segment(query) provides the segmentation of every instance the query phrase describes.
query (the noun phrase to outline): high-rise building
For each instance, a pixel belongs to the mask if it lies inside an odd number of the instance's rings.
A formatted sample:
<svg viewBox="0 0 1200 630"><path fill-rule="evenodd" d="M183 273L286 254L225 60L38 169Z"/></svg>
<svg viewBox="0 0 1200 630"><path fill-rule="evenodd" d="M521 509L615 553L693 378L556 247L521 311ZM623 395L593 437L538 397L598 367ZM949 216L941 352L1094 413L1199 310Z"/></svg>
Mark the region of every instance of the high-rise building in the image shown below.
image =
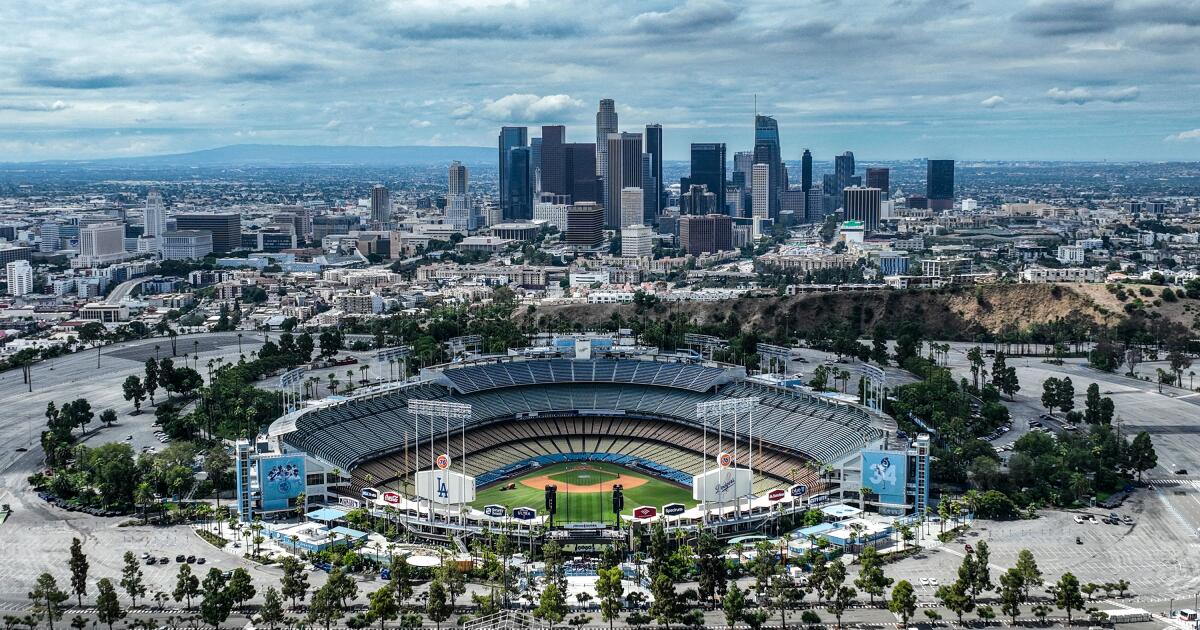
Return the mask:
<svg viewBox="0 0 1200 630"><path fill-rule="evenodd" d="M389 190L383 185L377 184L371 189L370 204L370 215L372 224L378 226L384 226L391 222L391 203Z"/></svg>
<svg viewBox="0 0 1200 630"><path fill-rule="evenodd" d="M312 218L312 236L313 240L319 243L326 237L330 235L342 235L347 234L359 226L359 218L351 215L320 215Z"/></svg>
<svg viewBox="0 0 1200 630"><path fill-rule="evenodd" d="M469 181L468 179L469 175L467 167L462 164L458 161L453 161L448 170L448 195L466 195L468 191Z"/></svg>
<svg viewBox="0 0 1200 630"><path fill-rule="evenodd" d="M164 233L162 240L162 255L165 260L192 260L199 259L213 252L213 233L206 230L178 230Z"/></svg>
<svg viewBox="0 0 1200 630"><path fill-rule="evenodd" d="M691 184L686 192L680 195L679 209L682 215L704 215L718 213L721 207L720 202L713 193L709 192L704 184Z"/></svg>
<svg viewBox="0 0 1200 630"><path fill-rule="evenodd" d="M621 194L621 204L622 212L620 229L631 225L640 225L644 224L644 192L642 188L638 187L627 187L622 189Z"/></svg>
<svg viewBox="0 0 1200 630"><path fill-rule="evenodd" d="M805 211L804 222L809 223L818 223L823 221L825 214L822 200L823 198L823 184L816 184L805 193Z"/></svg>
<svg viewBox="0 0 1200 630"><path fill-rule="evenodd" d="M620 229L623 213L621 202L621 192L624 188L633 187L642 188L642 135L638 133L613 133L608 135L606 152L607 168L605 183L607 204L605 208L605 226L612 229Z"/></svg>
<svg viewBox="0 0 1200 630"><path fill-rule="evenodd" d="M206 230L212 233L212 244L214 253L223 254L230 252L241 246L241 215L235 211L224 213L189 213L176 215L176 230Z"/></svg>
<svg viewBox="0 0 1200 630"><path fill-rule="evenodd" d="M161 194L155 189L151 189L147 195L146 204L143 210L143 223L144 227L142 235L148 237L160 237L166 230L166 213Z"/></svg>
<svg viewBox="0 0 1200 630"><path fill-rule="evenodd" d="M53 221L47 221L39 225L40 244L39 242L39 251L45 253L56 252L60 247L60 228L59 224Z"/></svg>
<svg viewBox="0 0 1200 630"><path fill-rule="evenodd" d="M645 130L644 152L649 158L649 177L643 177L643 188L647 191L646 198L648 225L653 222L663 207L663 160L664 156L663 147L662 126L658 124L648 124Z"/></svg>
<svg viewBox="0 0 1200 630"><path fill-rule="evenodd" d="M515 148L525 148L528 144L528 131L526 127L504 126L500 131L498 138L498 167L499 195L502 214L507 219L511 213L509 205L511 197L508 188L510 180L508 173L511 159L510 151Z"/></svg>
<svg viewBox="0 0 1200 630"><path fill-rule="evenodd" d="M846 220L862 221L865 232L872 232L878 230L880 218L881 200L881 192L880 188L852 186L842 190L843 197L842 206L844 210L844 216Z"/></svg>
<svg viewBox="0 0 1200 630"><path fill-rule="evenodd" d="M726 145L722 143L691 143L691 150L690 175L681 182L681 190L689 190L692 185L704 185L708 191L714 194L720 205L716 211L723 213L724 209L726 178Z"/></svg>
<svg viewBox="0 0 1200 630"><path fill-rule="evenodd" d="M569 195L571 202L587 201L600 202L602 197L601 186L602 179L595 175L595 145L591 143L569 143L564 146L565 161L564 170L564 179L567 189L562 193L555 193Z"/></svg>
<svg viewBox="0 0 1200 630"><path fill-rule="evenodd" d="M953 208L955 185L955 165L954 160L927 160L927 196L929 203L929 208L934 211L949 210Z"/></svg>
<svg viewBox="0 0 1200 630"><path fill-rule="evenodd" d="M653 242L654 230L646 225L635 225L624 227L621 232L621 253L622 257L638 258L649 257L653 255Z"/></svg>
<svg viewBox="0 0 1200 630"><path fill-rule="evenodd" d="M657 178L653 175L653 168L654 156L649 153L642 153L642 160L643 217L643 224L652 225L656 222L660 207L657 202L661 200L656 191L660 188Z"/></svg>
<svg viewBox="0 0 1200 630"><path fill-rule="evenodd" d="M541 191L556 194L569 194L565 170L566 163L565 146L565 126L559 125L547 125L541 127L541 143L539 164L541 183Z"/></svg>
<svg viewBox="0 0 1200 630"><path fill-rule="evenodd" d="M865 178L864 182L866 187L880 189L883 200L890 198L890 169L885 167L872 167L866 169Z"/></svg>
<svg viewBox="0 0 1200 630"><path fill-rule="evenodd" d="M745 191L749 191L751 186L752 172L754 153L747 151L743 151L734 153L733 160L734 167L732 177L733 185L740 188Z"/></svg>
<svg viewBox="0 0 1200 630"><path fill-rule="evenodd" d="M33 283L34 279L33 270L29 262L25 260L17 260L6 265L7 285L7 290L10 295L19 297L29 294L33 292Z"/></svg>
<svg viewBox="0 0 1200 630"><path fill-rule="evenodd" d="M801 160L802 165L801 182L801 190L807 193L813 187L812 174L812 155L809 149L806 148L803 152Z"/></svg>
<svg viewBox="0 0 1200 630"><path fill-rule="evenodd" d="M542 140L540 137L531 138L529 147L530 151L530 171L531 175L530 180L533 198L536 198L537 194L541 192L541 172L540 168L541 162Z"/></svg>
<svg viewBox="0 0 1200 630"><path fill-rule="evenodd" d="M124 240L125 227L122 223L110 222L103 222L82 226L79 231L80 254L79 261L88 265L109 263L119 261L125 257Z"/></svg>
<svg viewBox="0 0 1200 630"><path fill-rule="evenodd" d="M607 176L607 139L610 134L618 132L618 117L613 99L601 99L596 117L596 134L595 153L596 175L603 178Z"/></svg>
<svg viewBox="0 0 1200 630"><path fill-rule="evenodd" d="M585 247L593 247L603 243L605 209L595 202L576 202L567 210L565 242L570 245Z"/></svg>
<svg viewBox="0 0 1200 630"><path fill-rule="evenodd" d="M508 153L507 167L502 181L504 190L507 196L502 198L503 210L503 217L505 221L521 220L531 220L532 214L534 192L532 152L529 146L511 148Z"/></svg>
<svg viewBox="0 0 1200 630"><path fill-rule="evenodd" d="M777 213L779 208L778 196L779 190L784 190L788 187L786 172L783 165L778 124L773 117L755 114L755 125L754 164L768 164L770 168L770 180L772 187L769 197L772 217Z"/></svg>
<svg viewBox="0 0 1200 630"><path fill-rule="evenodd" d="M774 189L771 179L772 165L765 163L755 163L752 169L752 201L751 214L753 222L752 233L755 239L762 235L762 223L771 218L771 207L772 193Z"/></svg>
<svg viewBox="0 0 1200 630"><path fill-rule="evenodd" d="M467 195L463 194L448 194L446 200L445 218L457 230L467 232L479 228L479 219Z"/></svg>
<svg viewBox="0 0 1200 630"><path fill-rule="evenodd" d="M702 216L693 215L681 216L679 220L680 245L689 254L695 255L729 250L733 249L732 242L732 218L723 214L711 214Z"/></svg>

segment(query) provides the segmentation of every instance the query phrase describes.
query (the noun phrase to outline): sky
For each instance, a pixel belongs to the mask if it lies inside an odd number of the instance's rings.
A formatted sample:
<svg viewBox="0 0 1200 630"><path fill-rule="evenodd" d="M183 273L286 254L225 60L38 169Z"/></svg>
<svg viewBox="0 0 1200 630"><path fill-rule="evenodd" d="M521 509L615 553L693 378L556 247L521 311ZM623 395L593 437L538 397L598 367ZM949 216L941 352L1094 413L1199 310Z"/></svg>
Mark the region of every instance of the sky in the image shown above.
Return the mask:
<svg viewBox="0 0 1200 630"><path fill-rule="evenodd" d="M567 124L569 141L592 142L598 99L615 98L622 130L637 131L647 123L662 123L667 159L685 159L689 142L727 142L730 153L751 148L754 106L779 120L784 158L794 161L807 146L819 160L848 149L861 159L955 158L962 160L1200 160L1200 0L759 0L589 0L239 0L233 3L184 0L62 0L0 3L0 138L0 161L118 157L181 152L240 143L494 146L499 125Z"/></svg>

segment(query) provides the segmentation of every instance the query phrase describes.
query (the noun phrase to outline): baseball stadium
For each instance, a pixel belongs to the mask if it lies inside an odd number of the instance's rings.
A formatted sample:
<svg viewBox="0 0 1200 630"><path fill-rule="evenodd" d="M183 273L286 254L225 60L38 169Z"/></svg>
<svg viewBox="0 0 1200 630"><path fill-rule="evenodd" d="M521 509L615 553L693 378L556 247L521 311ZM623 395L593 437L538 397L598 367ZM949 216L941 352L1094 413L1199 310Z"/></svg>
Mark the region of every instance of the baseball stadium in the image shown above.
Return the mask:
<svg viewBox="0 0 1200 630"><path fill-rule="evenodd" d="M300 452L349 477L349 483L332 491L325 501L347 505L366 500L415 533L437 537L449 530L476 530L514 517L542 525L613 525L620 519L634 522L667 514L710 512L743 522L737 530L753 529L759 501L783 496L781 489L812 499L828 489L827 466L884 444L893 425L887 417L860 405L749 377L744 368L687 356L625 350L618 352L586 352L581 356L511 354L478 358L424 369L408 382L381 385L344 399L315 401L273 423L269 435L290 452ZM697 499L696 480L718 468L718 454L748 472L743 503L717 505ZM745 410L728 422L701 415L707 404L724 401ZM549 509L547 488L554 488L554 510ZM429 486L427 475L437 473L439 486ZM620 488L620 506L613 500L614 488Z"/></svg>

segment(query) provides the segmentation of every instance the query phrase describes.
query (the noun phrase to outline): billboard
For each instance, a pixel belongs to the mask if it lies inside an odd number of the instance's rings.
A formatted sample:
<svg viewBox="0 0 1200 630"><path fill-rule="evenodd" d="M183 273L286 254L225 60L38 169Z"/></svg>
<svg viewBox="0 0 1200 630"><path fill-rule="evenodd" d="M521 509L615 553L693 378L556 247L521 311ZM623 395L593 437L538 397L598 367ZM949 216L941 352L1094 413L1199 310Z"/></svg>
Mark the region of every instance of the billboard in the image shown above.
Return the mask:
<svg viewBox="0 0 1200 630"><path fill-rule="evenodd" d="M487 516L496 518L503 517L507 514L507 508L504 506L495 504L491 504L484 507L484 512Z"/></svg>
<svg viewBox="0 0 1200 630"><path fill-rule="evenodd" d="M257 460L258 468L258 482L261 498L261 509L266 512L289 509L289 500L297 498L305 489L305 455L281 455L272 457L262 457Z"/></svg>
<svg viewBox="0 0 1200 630"><path fill-rule="evenodd" d="M907 454L903 452L881 451L862 451L862 486L869 489L871 493L878 496L878 501L882 503L901 504L905 503L907 476Z"/></svg>
<svg viewBox="0 0 1200 630"><path fill-rule="evenodd" d="M673 503L662 506L662 513L667 516L677 516L682 514L686 511L686 507L680 503Z"/></svg>
<svg viewBox="0 0 1200 630"><path fill-rule="evenodd" d="M416 478L416 491L418 497L438 503L450 504L475 501L476 495L475 478L461 473L449 470L417 471Z"/></svg>
<svg viewBox="0 0 1200 630"><path fill-rule="evenodd" d="M692 487L694 500L708 502L724 502L747 496L751 490L751 474L749 469L741 468L718 468L693 477Z"/></svg>
<svg viewBox="0 0 1200 630"><path fill-rule="evenodd" d="M769 491L768 496L769 501L773 502L777 502L782 501L789 495L784 489L780 488L776 488Z"/></svg>
<svg viewBox="0 0 1200 630"><path fill-rule="evenodd" d="M652 506L639 506L633 510L632 514L635 519L647 519L656 517L658 512L656 507Z"/></svg>
<svg viewBox="0 0 1200 630"><path fill-rule="evenodd" d="M519 507L512 510L512 517L519 520L531 520L535 518L537 513L535 509L527 507Z"/></svg>

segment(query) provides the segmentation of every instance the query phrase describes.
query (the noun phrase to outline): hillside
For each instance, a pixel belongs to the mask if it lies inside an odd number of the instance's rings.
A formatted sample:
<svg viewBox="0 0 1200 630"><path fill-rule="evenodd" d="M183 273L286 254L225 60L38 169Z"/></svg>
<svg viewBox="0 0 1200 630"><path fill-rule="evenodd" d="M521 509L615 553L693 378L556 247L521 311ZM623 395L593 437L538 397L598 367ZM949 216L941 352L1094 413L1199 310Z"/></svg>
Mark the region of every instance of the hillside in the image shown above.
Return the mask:
<svg viewBox="0 0 1200 630"><path fill-rule="evenodd" d="M777 330L791 331L857 320L863 332L881 324L889 331L896 331L903 322L917 322L925 337L945 340L968 339L981 332L998 332L1011 325L1022 329L1034 324L1076 318L1100 324L1114 324L1120 319L1120 308L1098 303L1097 298L1071 285L1030 285L1006 284L955 289L829 293L786 297L766 297L724 301L659 304L639 314L633 305L572 305L539 307L535 315L543 326L556 319L592 327L608 321L616 314L627 320L646 317L661 319L672 313L685 314L696 323L716 323L735 316L743 330L752 328L769 335Z"/></svg>

